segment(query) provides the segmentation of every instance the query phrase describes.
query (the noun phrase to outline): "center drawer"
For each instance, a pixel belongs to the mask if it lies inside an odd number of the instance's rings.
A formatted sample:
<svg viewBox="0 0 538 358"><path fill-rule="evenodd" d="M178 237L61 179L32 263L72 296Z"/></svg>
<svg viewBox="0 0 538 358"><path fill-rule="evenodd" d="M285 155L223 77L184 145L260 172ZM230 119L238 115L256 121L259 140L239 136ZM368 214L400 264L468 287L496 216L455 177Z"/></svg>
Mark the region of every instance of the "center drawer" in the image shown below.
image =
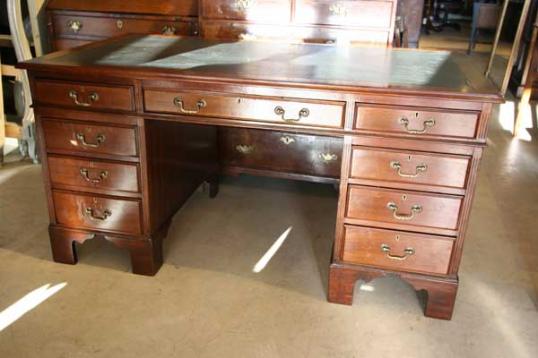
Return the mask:
<svg viewBox="0 0 538 358"><path fill-rule="evenodd" d="M145 110L149 112L160 112L196 116L249 120L269 122L285 124L337 128L343 128L344 109L345 103L341 102L298 100L285 100L243 96L228 96L211 93L200 93L146 89L144 93Z"/></svg>
<svg viewBox="0 0 538 358"><path fill-rule="evenodd" d="M463 197L442 195L374 188L351 185L348 191L348 201L346 213L347 218L359 220L364 224L388 226L392 223L393 227L414 231L430 233L437 229L446 234L454 234L458 228L461 208Z"/></svg>

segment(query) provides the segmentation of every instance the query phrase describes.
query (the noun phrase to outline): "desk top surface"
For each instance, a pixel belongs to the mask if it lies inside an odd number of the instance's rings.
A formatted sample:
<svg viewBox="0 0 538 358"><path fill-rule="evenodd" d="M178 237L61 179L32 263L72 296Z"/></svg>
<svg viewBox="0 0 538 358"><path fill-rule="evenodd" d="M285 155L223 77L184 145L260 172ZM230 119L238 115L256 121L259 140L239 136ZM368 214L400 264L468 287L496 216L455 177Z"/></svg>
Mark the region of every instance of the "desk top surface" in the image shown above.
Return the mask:
<svg viewBox="0 0 538 358"><path fill-rule="evenodd" d="M129 35L92 44L76 49L55 53L20 64L22 68L41 70L66 70L103 71L118 74L122 71L135 72L147 77L148 75L200 79L215 79L229 82L298 85L309 87L336 89L366 89L429 93L441 93L457 96L486 98L496 101L501 99L498 88L483 75L479 65L473 64L466 55L447 51L431 51L369 47L350 47L310 44L291 44L247 41L233 42L219 42L193 38L166 37L155 35Z"/></svg>

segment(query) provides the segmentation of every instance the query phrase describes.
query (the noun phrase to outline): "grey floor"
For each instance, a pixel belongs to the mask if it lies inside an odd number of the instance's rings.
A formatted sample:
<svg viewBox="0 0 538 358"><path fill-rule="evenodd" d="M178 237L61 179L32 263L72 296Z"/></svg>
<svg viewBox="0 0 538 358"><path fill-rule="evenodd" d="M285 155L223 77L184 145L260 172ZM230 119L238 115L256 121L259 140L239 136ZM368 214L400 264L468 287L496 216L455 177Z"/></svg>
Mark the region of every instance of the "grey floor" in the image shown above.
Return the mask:
<svg viewBox="0 0 538 358"><path fill-rule="evenodd" d="M51 262L47 232L48 219L39 167L24 163L12 163L0 170L0 321L19 307L21 317L0 332L0 357L396 357L538 357L538 133L531 130L526 141L514 140L494 119L482 168L460 274L461 282L453 320L449 322L425 318L415 292L402 281L388 277L357 288L353 307L326 303L327 271L334 230L337 195L331 186L247 177L225 179L218 198L212 200L200 189L175 217L165 248L165 265L155 278L131 275L128 254L105 242L93 241L79 248L80 262L76 267ZM291 226L288 238L261 272L253 273L254 266L279 237ZM48 290L60 290L39 304L31 300Z"/></svg>

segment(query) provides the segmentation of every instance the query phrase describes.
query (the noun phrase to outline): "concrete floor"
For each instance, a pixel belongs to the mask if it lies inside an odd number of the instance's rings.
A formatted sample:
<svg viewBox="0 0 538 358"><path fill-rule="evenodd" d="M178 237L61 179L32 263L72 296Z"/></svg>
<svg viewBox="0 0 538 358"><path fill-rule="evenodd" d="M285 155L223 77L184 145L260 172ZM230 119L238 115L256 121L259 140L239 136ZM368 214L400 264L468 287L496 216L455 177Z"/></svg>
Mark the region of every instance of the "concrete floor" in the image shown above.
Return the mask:
<svg viewBox="0 0 538 358"><path fill-rule="evenodd" d="M25 307L38 293L47 291L45 285L66 284L63 288L0 332L0 357L395 357L538 357L538 185L538 132L530 130L528 141L514 140L494 119L490 133L490 142L484 159L460 274L461 282L454 318L449 322L425 318L415 292L404 283L394 278L381 279L357 289L353 307L326 303L327 272L333 236L337 195L331 186L247 177L225 179L218 199L210 200L204 192L198 191L174 220L165 248L165 265L155 278L131 275L128 255L105 242L94 241L80 247L80 263L74 267L51 262L47 232L48 219L39 167L28 164L9 164L0 171L0 312L34 290L14 307ZM292 226L291 234L262 272L254 273L253 267L280 235Z"/></svg>

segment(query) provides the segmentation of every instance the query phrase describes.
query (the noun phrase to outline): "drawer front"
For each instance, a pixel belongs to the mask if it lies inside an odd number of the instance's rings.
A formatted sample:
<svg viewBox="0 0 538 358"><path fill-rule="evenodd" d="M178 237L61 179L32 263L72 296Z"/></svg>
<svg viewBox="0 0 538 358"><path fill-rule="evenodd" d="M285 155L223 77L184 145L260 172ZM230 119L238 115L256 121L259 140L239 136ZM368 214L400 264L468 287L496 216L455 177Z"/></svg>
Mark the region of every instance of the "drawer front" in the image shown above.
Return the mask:
<svg viewBox="0 0 538 358"><path fill-rule="evenodd" d="M161 112L179 114L190 116L201 116L271 122L285 124L339 128L343 128L344 103L332 102L325 102L289 101L248 97L222 96L224 95L190 93L153 90L148 89L144 91L145 110L149 112Z"/></svg>
<svg viewBox="0 0 538 358"><path fill-rule="evenodd" d="M297 0L296 4L295 21L296 23L363 27L376 28L392 28L394 1L344 1L322 0Z"/></svg>
<svg viewBox="0 0 538 358"><path fill-rule="evenodd" d="M52 41L54 51L60 51L70 49L88 44L92 42L93 41L89 41L74 39L63 39L57 38Z"/></svg>
<svg viewBox="0 0 538 358"><path fill-rule="evenodd" d="M466 186L470 162L470 158L458 156L419 153L413 152L402 152L395 150L382 150L360 147L354 147L352 153L351 178L360 179L417 184L455 188L465 188Z"/></svg>
<svg viewBox="0 0 538 358"><path fill-rule="evenodd" d="M219 132L219 154L224 165L257 169L276 170L285 172L335 178L339 178L341 169L341 157L343 149L343 139L339 138L321 136L301 135L283 132L244 129L222 128Z"/></svg>
<svg viewBox="0 0 538 358"><path fill-rule="evenodd" d="M75 194L53 191L53 198L57 222L61 225L72 228L92 229L97 230L110 231L124 234L139 235L142 233L141 222L141 208L140 201L136 200L128 200L112 199L96 196Z"/></svg>
<svg viewBox="0 0 538 358"><path fill-rule="evenodd" d="M291 16L291 0L237 0L233 1L225 0L201 0L201 18L208 19L233 20L245 20L263 23L289 23Z"/></svg>
<svg viewBox="0 0 538 358"><path fill-rule="evenodd" d="M87 190L92 189L113 190L131 192L139 192L139 187L138 166L135 164L127 164L102 161L78 159L65 157L48 156L48 165L52 186L55 188L59 186L66 186L75 187Z"/></svg>
<svg viewBox="0 0 538 358"><path fill-rule="evenodd" d="M126 111L135 111L134 101L133 88L128 86L103 86L99 85L51 81L37 80L35 84L34 98L35 102L42 104L64 106L72 107L80 109L100 109Z"/></svg>
<svg viewBox="0 0 538 358"><path fill-rule="evenodd" d="M76 152L134 157L138 155L137 137L135 128L116 127L108 126L96 125L88 123L45 119L42 123L45 139L46 148L48 152Z"/></svg>
<svg viewBox="0 0 538 358"><path fill-rule="evenodd" d="M345 231L342 260L347 263L373 266L393 270L446 275L448 271L454 243L454 239L435 236L413 234L402 232L351 226L345 226Z"/></svg>
<svg viewBox="0 0 538 358"><path fill-rule="evenodd" d="M477 129L479 114L475 112L454 112L446 111L442 112L427 110L404 108L390 108L382 106L365 105L359 104L356 111L355 129L365 131L382 132L420 137L437 136L461 138L475 138L477 133Z"/></svg>
<svg viewBox="0 0 538 358"><path fill-rule="evenodd" d="M58 14L53 16L53 23L55 35L59 37L111 37L130 33L174 35L194 35L197 27L196 22L186 21L177 21L162 19L157 20L127 17L106 17L84 16Z"/></svg>
<svg viewBox="0 0 538 358"><path fill-rule="evenodd" d="M416 193L411 193L394 190L372 188L356 186L350 186L348 193L347 217L360 220L409 226L411 230L426 231L430 228L434 228L450 230L457 230L459 222L460 210L463 198L450 196Z"/></svg>

